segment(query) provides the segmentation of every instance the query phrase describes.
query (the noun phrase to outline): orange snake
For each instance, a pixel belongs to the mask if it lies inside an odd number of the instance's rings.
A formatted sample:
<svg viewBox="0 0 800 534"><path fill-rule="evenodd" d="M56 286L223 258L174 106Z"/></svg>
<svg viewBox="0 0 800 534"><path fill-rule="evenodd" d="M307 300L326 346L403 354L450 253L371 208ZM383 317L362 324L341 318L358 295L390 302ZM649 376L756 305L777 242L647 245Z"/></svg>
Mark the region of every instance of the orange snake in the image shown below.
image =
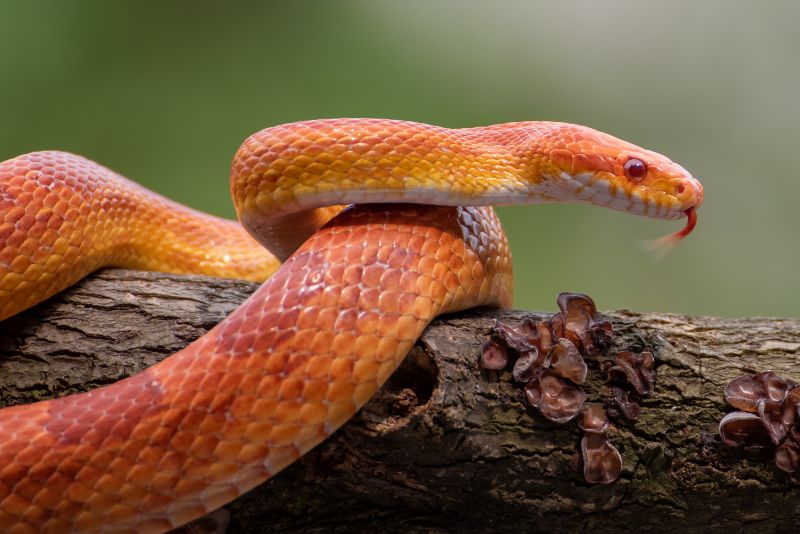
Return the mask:
<svg viewBox="0 0 800 534"><path fill-rule="evenodd" d="M585 202L667 220L688 216L686 228L672 237L677 240L692 231L704 190L688 172L665 157L586 127L553 122L524 122L457 130L396 120L332 119L281 125L254 134L236 151L229 185L241 224L276 256L260 248L238 224L211 217L173 203L82 157L58 152L31 153L0 163L0 320L40 302L103 265L268 280L233 314L185 349L136 376L86 393L0 410L0 531L13 533L78 531L161 532L208 513L269 478L326 438L351 417L387 379L435 315L480 305L510 306L512 280L510 254L499 222L491 207L457 207L550 202ZM343 210L346 204L372 204Z"/></svg>

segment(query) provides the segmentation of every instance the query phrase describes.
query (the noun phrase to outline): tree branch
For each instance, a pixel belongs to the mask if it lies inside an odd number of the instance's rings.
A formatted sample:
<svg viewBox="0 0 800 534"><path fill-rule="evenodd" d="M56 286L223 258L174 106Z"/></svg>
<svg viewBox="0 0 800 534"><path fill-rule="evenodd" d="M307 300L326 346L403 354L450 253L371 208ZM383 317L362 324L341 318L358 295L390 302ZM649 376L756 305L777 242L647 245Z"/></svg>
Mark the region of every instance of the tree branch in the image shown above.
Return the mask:
<svg viewBox="0 0 800 534"><path fill-rule="evenodd" d="M799 480L776 469L768 451L745 452L722 445L715 431L725 409L721 391L736 376L769 370L800 382L800 319L728 319L620 311L607 314L618 334L610 354L588 359L591 377L584 388L591 402L608 404L611 391L597 369L618 350L653 351L657 360L656 392L643 400L641 417L635 422L616 421L608 435L624 457L621 480L609 485L588 485L570 465L581 435L575 424L553 425L522 404L522 390L511 382L509 374L480 371L477 364L481 346L498 318L512 324L535 314L519 311L480 310L445 316L432 324L388 385L344 428L280 475L231 504L232 532L282 531L379 530L383 532L508 531L560 531L695 530L731 532L745 524L768 531L798 527ZM0 324L0 405L16 404L81 391L112 382L139 371L185 346L230 313L257 286L239 281L107 269L47 302Z"/></svg>

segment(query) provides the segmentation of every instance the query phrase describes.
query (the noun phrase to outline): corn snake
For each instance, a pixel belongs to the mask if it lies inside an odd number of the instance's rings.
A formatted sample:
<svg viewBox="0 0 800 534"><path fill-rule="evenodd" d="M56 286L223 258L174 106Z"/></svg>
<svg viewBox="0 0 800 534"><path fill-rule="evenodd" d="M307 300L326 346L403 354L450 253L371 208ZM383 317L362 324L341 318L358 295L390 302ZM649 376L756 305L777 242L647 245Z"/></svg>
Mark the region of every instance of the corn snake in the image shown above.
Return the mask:
<svg viewBox="0 0 800 534"><path fill-rule="evenodd" d="M232 315L187 348L141 374L85 394L0 410L0 530L12 532L163 532L213 510L270 477L316 445L352 416L390 375L433 316L478 305L510 306L512 285L510 253L500 224L489 204L585 202L664 219L689 218L680 238L692 230L704 190L688 172L667 158L586 127L560 123L526 122L457 130L401 121L373 119L332 119L289 124L261 130L243 142L232 163L231 192L241 225L272 252L267 252L237 224L201 214L171 202L82 157L56 152L29 153L0 164L0 320L40 302L99 267L109 265L174 272L193 272L268 281Z"/></svg>

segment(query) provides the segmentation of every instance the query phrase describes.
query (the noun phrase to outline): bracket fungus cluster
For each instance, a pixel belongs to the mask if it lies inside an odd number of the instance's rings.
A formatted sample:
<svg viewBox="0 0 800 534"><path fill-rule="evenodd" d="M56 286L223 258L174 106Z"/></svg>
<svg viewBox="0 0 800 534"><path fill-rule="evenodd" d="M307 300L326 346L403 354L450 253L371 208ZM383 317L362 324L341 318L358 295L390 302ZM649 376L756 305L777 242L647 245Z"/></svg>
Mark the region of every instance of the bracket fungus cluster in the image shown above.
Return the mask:
<svg viewBox="0 0 800 534"><path fill-rule="evenodd" d="M792 381L781 377L772 372L765 372L750 376L741 376L729 382L724 391L725 401L738 410L725 415L718 426L722 442L735 447L762 448L775 446L774 461L778 468L789 473L797 472L800 467L800 386Z"/></svg>
<svg viewBox="0 0 800 534"><path fill-rule="evenodd" d="M607 433L610 424L606 411L599 405L584 405L587 395L580 386L586 382L588 367L583 356L596 355L610 347L614 331L609 322L600 319L594 302L586 294L560 293L557 301L560 312L545 320L527 320L517 327L498 321L490 339L484 345L480 360L482 369L500 371L512 365L512 379L523 386L525 403L550 421L561 424L568 423L582 413L578 426L584 433L581 440L579 465L587 482L607 484L616 481L621 472L622 460L620 453L608 440ZM655 374L653 355L648 352L641 353L619 352L615 358L612 366L606 368L610 380L629 385L637 395L646 395L652 391ZM615 387L615 399L619 395L617 406L626 419L636 419L639 407L623 388Z"/></svg>
<svg viewBox="0 0 800 534"><path fill-rule="evenodd" d="M609 322L600 320L594 302L586 294L560 293L557 302L561 311L547 320L527 320L517 327L498 321L491 339L484 344L481 359L482 368L488 370L501 370L506 368L510 362L509 349L516 355L512 375L515 382L524 383L526 402L549 420L558 423L567 423L577 416L586 398L585 393L577 386L584 383L588 369L582 355L595 354L610 343L613 331Z"/></svg>

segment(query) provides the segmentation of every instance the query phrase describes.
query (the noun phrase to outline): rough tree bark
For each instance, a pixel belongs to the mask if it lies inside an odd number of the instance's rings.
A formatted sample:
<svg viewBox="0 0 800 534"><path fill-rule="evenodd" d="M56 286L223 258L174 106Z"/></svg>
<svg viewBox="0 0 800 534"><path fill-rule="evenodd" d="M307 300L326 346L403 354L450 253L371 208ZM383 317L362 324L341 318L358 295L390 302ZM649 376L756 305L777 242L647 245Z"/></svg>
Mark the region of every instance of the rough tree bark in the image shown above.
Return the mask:
<svg viewBox="0 0 800 534"><path fill-rule="evenodd" d="M345 427L285 472L231 504L232 532L305 531L457 532L461 531L528 532L592 531L733 532L752 527L765 532L787 531L800 525L800 485L797 478L775 469L769 452L745 452L722 445L715 433L725 408L721 393L726 382L739 375L769 370L800 382L800 319L727 319L619 311L606 314L619 334L609 354L621 349L653 351L657 364L656 392L643 401L641 418L634 423L616 422L609 435L624 457L621 480L611 485L588 485L570 466L580 436L575 424L553 425L523 406L520 389L508 379L508 373L480 372L477 363L481 345L498 317L511 323L536 314L520 311L480 310L445 316L432 324L390 383ZM218 322L254 290L254 283L107 269L48 302L0 324L0 405L28 402L88 389L119 380L177 351ZM597 368L608 355L590 359L589 402L606 403L610 393Z"/></svg>

